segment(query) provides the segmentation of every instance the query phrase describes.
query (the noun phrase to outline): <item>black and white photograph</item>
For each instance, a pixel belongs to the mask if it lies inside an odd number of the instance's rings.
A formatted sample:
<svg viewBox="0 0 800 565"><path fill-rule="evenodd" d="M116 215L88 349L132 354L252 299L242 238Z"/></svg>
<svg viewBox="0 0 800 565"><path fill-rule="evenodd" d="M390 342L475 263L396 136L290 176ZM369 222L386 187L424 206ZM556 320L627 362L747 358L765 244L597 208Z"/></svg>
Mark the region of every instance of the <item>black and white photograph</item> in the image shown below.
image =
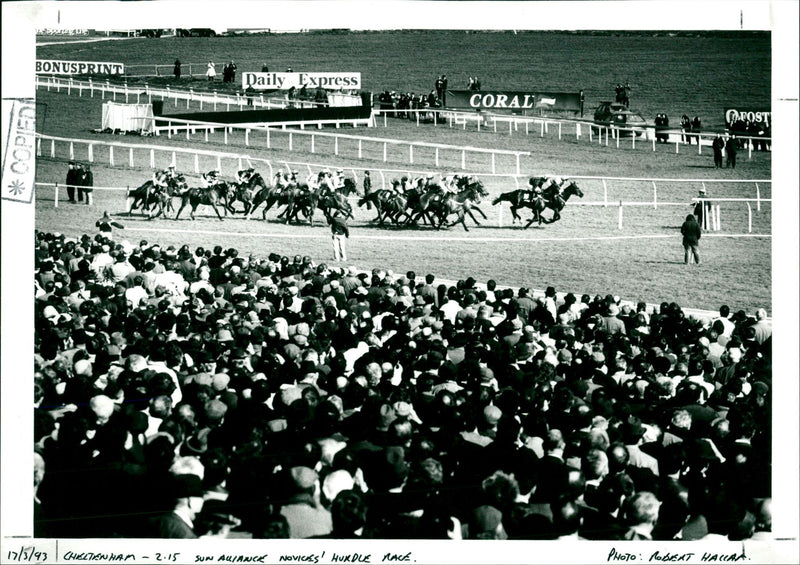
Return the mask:
<svg viewBox="0 0 800 565"><path fill-rule="evenodd" d="M3 2L1 563L509 563L798 562L798 542L798 211L798 5L793 2L505 2L409 1Z"/></svg>

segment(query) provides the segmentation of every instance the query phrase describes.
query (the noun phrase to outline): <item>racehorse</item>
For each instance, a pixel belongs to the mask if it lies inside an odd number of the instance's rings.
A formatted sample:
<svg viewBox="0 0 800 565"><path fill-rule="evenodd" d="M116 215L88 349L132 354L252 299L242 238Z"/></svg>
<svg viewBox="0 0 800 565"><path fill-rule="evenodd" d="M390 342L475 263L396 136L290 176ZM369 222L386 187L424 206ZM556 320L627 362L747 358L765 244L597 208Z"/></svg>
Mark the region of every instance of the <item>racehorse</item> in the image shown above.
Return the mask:
<svg viewBox="0 0 800 565"><path fill-rule="evenodd" d="M406 214L407 199L394 191L389 189L380 189L373 191L359 199L358 206L369 205L374 205L378 216L371 222L377 222L382 226L386 219L390 219L393 223L397 223L400 216Z"/></svg>
<svg viewBox="0 0 800 565"><path fill-rule="evenodd" d="M325 214L326 218L329 218L332 210L339 210L348 218L353 218L352 207L348 201L346 194L341 189L332 191L328 190L323 193L318 195L317 207ZM313 210L311 220L313 225Z"/></svg>
<svg viewBox="0 0 800 565"><path fill-rule="evenodd" d="M508 192L502 193L492 201L492 205L496 205L503 202L509 202L512 215L512 223L523 220L517 212L520 208L529 207L533 196L531 189L518 189ZM531 178L533 182L530 186L540 187L548 180L546 177Z"/></svg>
<svg viewBox="0 0 800 565"><path fill-rule="evenodd" d="M195 221L195 212L198 206L202 204L212 207L220 220L224 220L216 205L221 204L226 216L228 211L226 199L221 187L213 186L207 188L192 188L184 192L181 197L182 203L175 217L176 221L184 208L189 204L191 205L191 219Z"/></svg>
<svg viewBox="0 0 800 565"><path fill-rule="evenodd" d="M243 203L244 207L243 213L245 214L246 219L250 219L250 215L254 210L255 203L258 199L259 205L266 197L266 192L261 200L258 195L263 191L268 191L269 189L262 176L258 173L254 173L246 182L240 183L233 183L234 191L229 195L227 208L233 214L237 213L233 205L237 200Z"/></svg>
<svg viewBox="0 0 800 565"><path fill-rule="evenodd" d="M447 194L440 200L432 202L432 208L439 219L438 230L446 221L448 216L456 214L457 218L449 224L450 227L460 222L467 232L468 230L465 221L465 216L469 215L477 225L481 225L472 213L472 210L477 210L486 220L486 216L478 206L482 198L489 194L485 189L480 181L466 183L466 188L461 190L456 194Z"/></svg>
<svg viewBox="0 0 800 565"><path fill-rule="evenodd" d="M179 193L186 188L185 178L183 174L178 174L174 178L170 178L167 182L166 192L160 187L156 186L152 179L147 181L135 190L129 193L127 198L132 199L128 212L128 216L141 205L143 214L149 211L152 206L160 203L165 206L167 210L172 211L171 197ZM156 196L160 193L164 193L170 197L165 202L163 196Z"/></svg>
<svg viewBox="0 0 800 565"><path fill-rule="evenodd" d="M560 220L560 211L564 209L567 201L572 195L576 195L581 198L585 195L573 180L562 190L560 194L558 193L555 185L551 184L543 193L543 200L547 208L553 210L553 217L549 220L543 220L547 223L552 223ZM541 209L538 213L534 210L534 215L531 219L525 226L526 230L534 221L538 219L540 224L542 223Z"/></svg>

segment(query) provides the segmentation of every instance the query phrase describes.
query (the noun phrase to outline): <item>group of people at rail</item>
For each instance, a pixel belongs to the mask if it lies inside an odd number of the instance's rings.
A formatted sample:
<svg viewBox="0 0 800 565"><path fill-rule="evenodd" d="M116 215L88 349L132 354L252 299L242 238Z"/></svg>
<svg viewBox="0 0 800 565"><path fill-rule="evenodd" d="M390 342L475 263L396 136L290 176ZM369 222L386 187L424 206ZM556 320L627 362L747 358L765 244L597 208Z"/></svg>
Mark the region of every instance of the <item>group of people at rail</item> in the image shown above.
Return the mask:
<svg viewBox="0 0 800 565"><path fill-rule="evenodd" d="M68 161L68 171L66 177L66 186L68 202L73 203L84 203L91 206L93 199L92 200L94 181L91 166L87 163Z"/></svg>
<svg viewBox="0 0 800 565"><path fill-rule="evenodd" d="M710 319L695 319L672 302L653 307L614 296L573 295L549 287L542 295L470 277L448 284L433 276L317 264L309 257L247 254L231 248L120 241L107 234L72 236L35 232L34 439L34 534L40 538L149 537L244 537L263 538L740 540L771 538L771 326L764 309L750 314L724 306Z"/></svg>

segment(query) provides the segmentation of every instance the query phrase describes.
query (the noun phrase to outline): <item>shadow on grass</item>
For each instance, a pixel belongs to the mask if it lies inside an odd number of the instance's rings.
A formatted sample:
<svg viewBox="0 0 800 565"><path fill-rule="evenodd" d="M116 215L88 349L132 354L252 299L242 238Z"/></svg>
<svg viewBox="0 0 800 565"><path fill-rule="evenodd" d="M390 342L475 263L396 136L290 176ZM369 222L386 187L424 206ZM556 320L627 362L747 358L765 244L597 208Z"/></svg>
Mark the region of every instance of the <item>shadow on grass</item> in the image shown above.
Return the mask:
<svg viewBox="0 0 800 565"><path fill-rule="evenodd" d="M634 260L635 263L649 264L674 265L682 265L685 263L681 260Z"/></svg>

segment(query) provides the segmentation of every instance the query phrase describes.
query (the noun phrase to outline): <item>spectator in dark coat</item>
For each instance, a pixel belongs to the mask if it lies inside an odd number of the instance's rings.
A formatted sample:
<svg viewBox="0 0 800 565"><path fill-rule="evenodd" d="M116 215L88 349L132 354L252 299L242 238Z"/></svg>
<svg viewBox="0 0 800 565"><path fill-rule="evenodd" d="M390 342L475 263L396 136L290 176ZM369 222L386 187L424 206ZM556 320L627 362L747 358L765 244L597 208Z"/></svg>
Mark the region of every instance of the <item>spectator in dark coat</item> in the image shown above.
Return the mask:
<svg viewBox="0 0 800 565"><path fill-rule="evenodd" d="M727 158L726 165L729 168L735 169L736 163L736 157L738 149L738 141L734 136L730 136L727 141L725 145L726 153Z"/></svg>
<svg viewBox="0 0 800 565"><path fill-rule="evenodd" d="M681 227L681 233L683 237L683 246L685 251L684 258L684 264L690 264L690 252L696 264L700 264L700 259L698 247L701 236L701 228L693 214L689 214Z"/></svg>

